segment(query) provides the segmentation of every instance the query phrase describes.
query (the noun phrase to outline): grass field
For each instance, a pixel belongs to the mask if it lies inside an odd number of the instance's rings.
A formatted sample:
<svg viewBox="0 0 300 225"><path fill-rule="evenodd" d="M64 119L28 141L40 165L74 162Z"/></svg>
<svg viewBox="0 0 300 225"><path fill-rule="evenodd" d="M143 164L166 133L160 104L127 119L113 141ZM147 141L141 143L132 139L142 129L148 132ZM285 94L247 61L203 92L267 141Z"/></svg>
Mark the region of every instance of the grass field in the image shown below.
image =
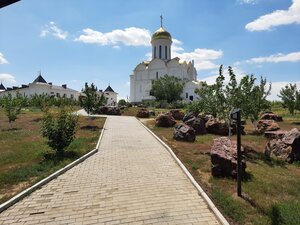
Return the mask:
<svg viewBox="0 0 300 225"><path fill-rule="evenodd" d="M68 164L88 152L95 148L98 139L105 120L104 118L90 119L84 117L80 117L76 134L76 138L66 150L68 157L62 160L54 159L45 159L45 153L51 153L52 151L48 146L45 139L41 136L41 120L43 113L36 109L23 110L14 124L10 126L2 109L0 109L0 194L0 204L26 188Z"/></svg>
<svg viewBox="0 0 300 225"><path fill-rule="evenodd" d="M217 206L230 222L232 224L255 224L259 225L272 224L300 224L300 163L289 164L274 160L267 160L263 153L265 144L268 142L263 136L249 135L249 134L242 136L242 144L251 147L254 151L247 155L247 176L242 183L243 199L236 196L236 180L229 178L215 178L211 176L210 149L214 138L219 137L216 135L208 134L201 136L197 136L196 141L191 143L177 141L172 139L173 128L161 128L155 127L154 120L147 122L147 126L172 148L174 152L184 164L196 180L205 190ZM294 122L300 122L300 115L292 116L288 116L287 112L283 110L279 113L285 115L283 122L279 122L279 126L285 129L290 129L294 127L300 129L300 125L295 125ZM244 131L250 133L252 130L252 124L248 121ZM281 222L280 216L291 220L288 222ZM236 136L230 137L235 140Z"/></svg>

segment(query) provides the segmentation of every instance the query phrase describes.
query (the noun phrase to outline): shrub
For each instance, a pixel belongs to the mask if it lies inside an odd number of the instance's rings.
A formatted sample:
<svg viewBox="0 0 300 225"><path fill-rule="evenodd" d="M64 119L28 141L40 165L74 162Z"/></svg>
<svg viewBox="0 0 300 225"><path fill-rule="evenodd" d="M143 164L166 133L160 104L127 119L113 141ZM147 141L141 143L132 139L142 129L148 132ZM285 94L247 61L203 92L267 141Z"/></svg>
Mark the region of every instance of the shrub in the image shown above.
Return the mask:
<svg viewBox="0 0 300 225"><path fill-rule="evenodd" d="M68 112L63 108L64 109L61 109L59 113L55 114L54 113L46 112L43 118L42 123L42 135L47 138L48 138L48 142L47 142L50 147L56 151L56 155L59 157L63 157L64 155L64 149L69 146L72 141L74 140L76 131L76 127L78 122L78 117Z"/></svg>
<svg viewBox="0 0 300 225"><path fill-rule="evenodd" d="M299 225L300 223L300 202L293 201L289 201L289 202L280 203L276 204L272 207L271 217L272 221L272 225Z"/></svg>
<svg viewBox="0 0 300 225"><path fill-rule="evenodd" d="M15 121L20 113L23 103L23 98L21 94L17 93L16 97L13 98L11 94L9 92L8 95L5 95L2 100L8 120L10 124Z"/></svg>

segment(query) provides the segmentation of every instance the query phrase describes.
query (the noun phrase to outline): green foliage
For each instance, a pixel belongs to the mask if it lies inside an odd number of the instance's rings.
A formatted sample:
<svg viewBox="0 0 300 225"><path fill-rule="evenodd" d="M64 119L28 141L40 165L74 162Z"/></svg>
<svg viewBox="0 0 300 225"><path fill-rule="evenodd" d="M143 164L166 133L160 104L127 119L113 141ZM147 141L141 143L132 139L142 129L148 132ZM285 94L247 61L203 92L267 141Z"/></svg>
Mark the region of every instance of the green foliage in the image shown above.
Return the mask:
<svg viewBox="0 0 300 225"><path fill-rule="evenodd" d="M99 107L104 105L107 101L107 100L103 94L98 93L98 90L96 86L92 83L90 87L87 82L86 84L85 82L85 87L82 91L82 92L84 95L79 97L80 106L83 107L88 114L94 113Z"/></svg>
<svg viewBox="0 0 300 225"><path fill-rule="evenodd" d="M9 123L13 122L17 119L19 114L20 114L24 99L23 98L21 94L17 93L16 96L17 97L12 97L11 93L9 93L2 98L2 102L4 106L5 111L8 118Z"/></svg>
<svg viewBox="0 0 300 225"><path fill-rule="evenodd" d="M42 121L42 135L47 138L48 138L48 142L47 142L50 147L56 151L57 156L61 157L64 156L64 149L69 146L72 141L74 140L76 131L76 127L78 122L78 117L68 112L67 112L63 107L58 114L47 112L45 114Z"/></svg>
<svg viewBox="0 0 300 225"><path fill-rule="evenodd" d="M300 202L292 201L289 202L279 203L273 206L272 209L271 217L272 219L272 225L299 225L300 223Z"/></svg>
<svg viewBox="0 0 300 225"><path fill-rule="evenodd" d="M76 100L68 98L60 97L49 96L49 95L42 93L44 94L37 94L31 95L29 99L28 100L28 105L32 107L36 107L40 109L41 111L45 111L50 107L55 106L59 107L64 106L73 106L78 104L78 102Z"/></svg>
<svg viewBox="0 0 300 225"><path fill-rule="evenodd" d="M280 95L277 96L282 99L283 103L283 107L288 109L290 113L290 114L294 115L294 113L295 109L300 110L300 91L297 90L297 88L296 84L292 85L290 82L289 85L287 85L283 88L280 90Z"/></svg>
<svg viewBox="0 0 300 225"><path fill-rule="evenodd" d="M169 103L176 101L181 99L180 95L182 94L184 84L183 83L179 78L173 76L169 76L166 74L165 76L161 77L157 80L153 80L152 83L152 87L150 91L150 94L155 97L157 101L165 100Z"/></svg>
<svg viewBox="0 0 300 225"><path fill-rule="evenodd" d="M127 103L126 100L122 99L121 98L118 102L118 106L120 107L121 106L126 106Z"/></svg>
<svg viewBox="0 0 300 225"><path fill-rule="evenodd" d="M260 82L257 86L255 83L256 79L253 75L245 75L238 84L235 73L229 65L228 70L230 80L226 86L224 83L223 67L221 64L219 71L219 75L214 84L210 85L204 82L201 84L201 88L195 90L195 93L199 95L199 100L194 102L188 106L188 109L198 114L200 112L213 114L213 116L224 120L228 120L228 115L232 108L240 108L243 116L245 119L250 118L254 125L258 118L260 113L265 110L269 109L271 105L266 99L270 93L271 87L271 83L267 89L267 81L261 77Z"/></svg>

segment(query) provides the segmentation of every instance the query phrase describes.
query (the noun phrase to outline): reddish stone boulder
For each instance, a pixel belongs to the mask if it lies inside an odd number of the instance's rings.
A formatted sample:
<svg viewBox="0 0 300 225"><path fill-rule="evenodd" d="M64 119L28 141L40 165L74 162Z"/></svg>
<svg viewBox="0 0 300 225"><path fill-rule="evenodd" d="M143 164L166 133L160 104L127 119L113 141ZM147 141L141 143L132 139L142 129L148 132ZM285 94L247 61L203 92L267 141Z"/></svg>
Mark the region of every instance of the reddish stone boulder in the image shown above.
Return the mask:
<svg viewBox="0 0 300 225"><path fill-rule="evenodd" d="M194 117L190 119L185 122L188 126L190 126L195 130L196 134L198 134L202 135L207 133L205 124L205 120L201 118L196 118Z"/></svg>
<svg viewBox="0 0 300 225"><path fill-rule="evenodd" d="M184 116L184 112L180 111L182 110L177 109L174 109L170 110L170 112L171 114L175 120L182 120Z"/></svg>
<svg viewBox="0 0 300 225"><path fill-rule="evenodd" d="M259 120L257 124L257 131L262 134L266 131L275 131L280 129L279 125L273 120Z"/></svg>
<svg viewBox="0 0 300 225"><path fill-rule="evenodd" d="M237 175L237 147L236 143L232 141L227 137L222 137L214 139L212 148L211 149L211 162L212 166L211 171L212 175L216 177L222 176L223 177L234 177L234 179ZM242 176L245 175L246 162L243 158L242 163ZM242 149L242 154L243 152L243 147Z"/></svg>
<svg viewBox="0 0 300 225"><path fill-rule="evenodd" d="M142 108L138 110L137 115L138 118L149 118L150 116L150 114L148 110L144 108Z"/></svg>
<svg viewBox="0 0 300 225"><path fill-rule="evenodd" d="M215 134L224 136L228 135L229 131L229 129L225 122L222 122L216 119L209 119L206 123L206 129L207 133Z"/></svg>
<svg viewBox="0 0 300 225"><path fill-rule="evenodd" d="M283 121L282 116L280 116L271 112L267 112L263 114L262 115L260 119L261 120L273 120L277 122L279 122Z"/></svg>
<svg viewBox="0 0 300 225"><path fill-rule="evenodd" d="M273 139L268 142L265 147L265 155L270 156L268 157L274 156L281 160L286 161L291 163L294 161L300 161L300 133L298 129L297 128L293 128L293 129L283 135L283 137L278 139Z"/></svg>
<svg viewBox="0 0 300 225"><path fill-rule="evenodd" d="M176 123L175 119L173 117L170 113L163 113L165 114L160 114L157 116L155 125L159 127L171 127L175 125Z"/></svg>
<svg viewBox="0 0 300 225"><path fill-rule="evenodd" d="M191 142L194 142L196 137L195 132L195 130L191 127L185 124L179 124L181 125L176 125L173 133L173 137L175 140Z"/></svg>

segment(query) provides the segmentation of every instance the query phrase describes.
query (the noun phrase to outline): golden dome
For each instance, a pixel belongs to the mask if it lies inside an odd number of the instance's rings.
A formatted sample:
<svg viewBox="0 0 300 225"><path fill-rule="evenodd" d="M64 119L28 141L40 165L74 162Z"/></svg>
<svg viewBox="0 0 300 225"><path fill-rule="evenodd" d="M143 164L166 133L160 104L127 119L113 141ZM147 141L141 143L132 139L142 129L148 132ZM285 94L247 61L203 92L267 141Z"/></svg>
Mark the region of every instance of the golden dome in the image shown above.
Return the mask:
<svg viewBox="0 0 300 225"><path fill-rule="evenodd" d="M161 27L156 31L155 31L153 35L152 36L152 40L159 39L170 39L168 40L172 41L172 38L169 32L168 32Z"/></svg>

